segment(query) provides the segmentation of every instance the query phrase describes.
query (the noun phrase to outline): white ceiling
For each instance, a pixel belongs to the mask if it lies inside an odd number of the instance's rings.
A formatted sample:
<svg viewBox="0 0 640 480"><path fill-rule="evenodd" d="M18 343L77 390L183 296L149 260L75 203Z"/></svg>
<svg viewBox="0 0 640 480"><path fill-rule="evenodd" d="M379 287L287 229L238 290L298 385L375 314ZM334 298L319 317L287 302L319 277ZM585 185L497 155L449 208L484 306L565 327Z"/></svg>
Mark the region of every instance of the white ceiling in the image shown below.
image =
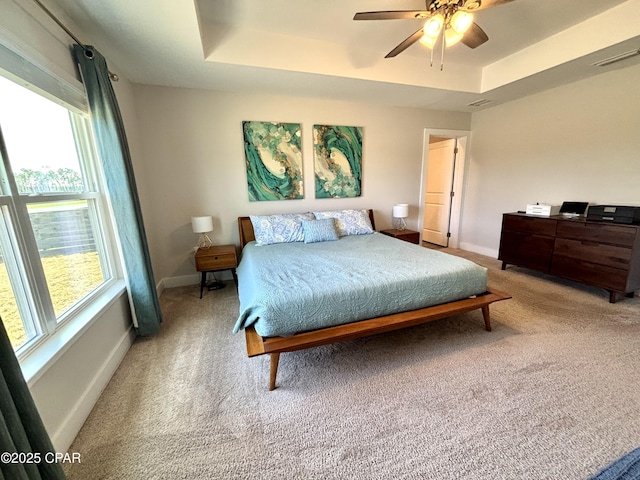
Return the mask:
<svg viewBox="0 0 640 480"><path fill-rule="evenodd" d="M90 40L129 80L144 84L343 99L446 110L475 111L480 108L467 105L479 99L491 100L490 106L615 68L623 68L640 62L640 56L606 67L594 67L593 62L640 47L640 0L518 0L476 12L475 22L489 35L489 41L474 50L459 43L445 51L444 70L440 71L440 52L436 52L433 67L429 66L430 51L418 43L392 59L383 58L390 50L420 27L419 20L353 21L353 15L360 11L423 9L423 0L161 0L55 0L60 7L56 12L69 19L90 36Z"/></svg>

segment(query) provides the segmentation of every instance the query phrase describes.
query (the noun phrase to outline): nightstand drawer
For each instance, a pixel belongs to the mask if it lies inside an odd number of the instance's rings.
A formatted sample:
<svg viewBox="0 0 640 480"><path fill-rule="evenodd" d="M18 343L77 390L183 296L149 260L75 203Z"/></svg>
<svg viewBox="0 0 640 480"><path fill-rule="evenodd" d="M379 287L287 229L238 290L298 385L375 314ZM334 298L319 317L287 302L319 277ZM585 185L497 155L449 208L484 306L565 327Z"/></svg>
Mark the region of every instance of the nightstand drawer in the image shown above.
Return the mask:
<svg viewBox="0 0 640 480"><path fill-rule="evenodd" d="M419 233L417 232L409 232L411 233L407 233L396 236L398 239L411 243L418 244L419 242Z"/></svg>
<svg viewBox="0 0 640 480"><path fill-rule="evenodd" d="M196 257L196 269L199 271L232 268L236 268L236 256L231 254L222 254L220 255L210 256Z"/></svg>
<svg viewBox="0 0 640 480"><path fill-rule="evenodd" d="M383 230L379 233L396 238L410 243L419 244L419 232L414 231L406 229L402 230L396 229L391 229L387 230Z"/></svg>
<svg viewBox="0 0 640 480"><path fill-rule="evenodd" d="M215 246L208 248L201 248L196 252L195 257L196 269L199 271L207 271L237 268L237 259L235 246L231 245L224 245L222 246Z"/></svg>

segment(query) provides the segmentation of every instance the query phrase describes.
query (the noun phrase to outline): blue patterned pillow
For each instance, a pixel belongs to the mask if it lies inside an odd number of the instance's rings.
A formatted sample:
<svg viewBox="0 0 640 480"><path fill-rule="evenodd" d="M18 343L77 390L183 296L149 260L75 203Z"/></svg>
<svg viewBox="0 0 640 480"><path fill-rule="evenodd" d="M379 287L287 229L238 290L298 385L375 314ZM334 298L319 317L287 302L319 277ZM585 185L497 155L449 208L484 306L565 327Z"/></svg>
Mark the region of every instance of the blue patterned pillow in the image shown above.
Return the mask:
<svg viewBox="0 0 640 480"><path fill-rule="evenodd" d="M334 241L339 239L335 226L335 221L332 217L327 219L315 220L304 220L302 224L304 235L304 242L307 243L323 242L328 241Z"/></svg>
<svg viewBox="0 0 640 480"><path fill-rule="evenodd" d="M339 236L370 234L374 232L370 220L368 210L359 210L349 209L347 210L342 210L319 212L314 212L315 218L318 219L335 218L337 232Z"/></svg>
<svg viewBox="0 0 640 480"><path fill-rule="evenodd" d="M302 214L287 214L256 216L249 216L253 227L256 244L260 246L281 243L303 242L304 236L302 225L302 220L312 220L316 217L311 213L304 213Z"/></svg>

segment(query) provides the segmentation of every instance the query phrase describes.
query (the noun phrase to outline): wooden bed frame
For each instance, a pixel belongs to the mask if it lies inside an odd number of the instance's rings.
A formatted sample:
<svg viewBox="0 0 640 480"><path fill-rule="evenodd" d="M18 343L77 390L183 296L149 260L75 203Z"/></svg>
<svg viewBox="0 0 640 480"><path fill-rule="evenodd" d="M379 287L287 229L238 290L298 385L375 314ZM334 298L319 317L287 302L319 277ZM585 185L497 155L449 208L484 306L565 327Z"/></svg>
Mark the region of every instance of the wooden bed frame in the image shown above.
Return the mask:
<svg viewBox="0 0 640 480"><path fill-rule="evenodd" d="M245 328L246 346L249 357L266 354L270 354L270 377L269 390L275 390L280 353L300 350L377 334L414 326L478 309L482 311L486 330L491 331L489 307L491 303L512 298L509 294L493 289L488 288L486 292L469 298L416 310L339 325L296 334L292 336L282 337L263 337L257 334L253 326ZM240 241L242 247L255 238L252 224L249 217L239 217L238 221ZM369 209L369 215L374 229L373 211Z"/></svg>

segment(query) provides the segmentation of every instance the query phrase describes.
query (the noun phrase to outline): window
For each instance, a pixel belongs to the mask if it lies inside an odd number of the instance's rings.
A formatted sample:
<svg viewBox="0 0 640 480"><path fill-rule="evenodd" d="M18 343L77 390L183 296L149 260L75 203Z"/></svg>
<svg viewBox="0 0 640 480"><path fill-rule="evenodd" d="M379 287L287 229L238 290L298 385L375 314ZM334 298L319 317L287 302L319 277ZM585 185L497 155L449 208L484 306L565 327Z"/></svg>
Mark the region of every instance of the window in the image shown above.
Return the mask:
<svg viewBox="0 0 640 480"><path fill-rule="evenodd" d="M31 351L89 304L91 300L114 281L114 269L110 247L110 230L100 174L96 164L89 121L85 115L71 110L7 79L0 76L0 206L0 315L19 358Z"/></svg>

